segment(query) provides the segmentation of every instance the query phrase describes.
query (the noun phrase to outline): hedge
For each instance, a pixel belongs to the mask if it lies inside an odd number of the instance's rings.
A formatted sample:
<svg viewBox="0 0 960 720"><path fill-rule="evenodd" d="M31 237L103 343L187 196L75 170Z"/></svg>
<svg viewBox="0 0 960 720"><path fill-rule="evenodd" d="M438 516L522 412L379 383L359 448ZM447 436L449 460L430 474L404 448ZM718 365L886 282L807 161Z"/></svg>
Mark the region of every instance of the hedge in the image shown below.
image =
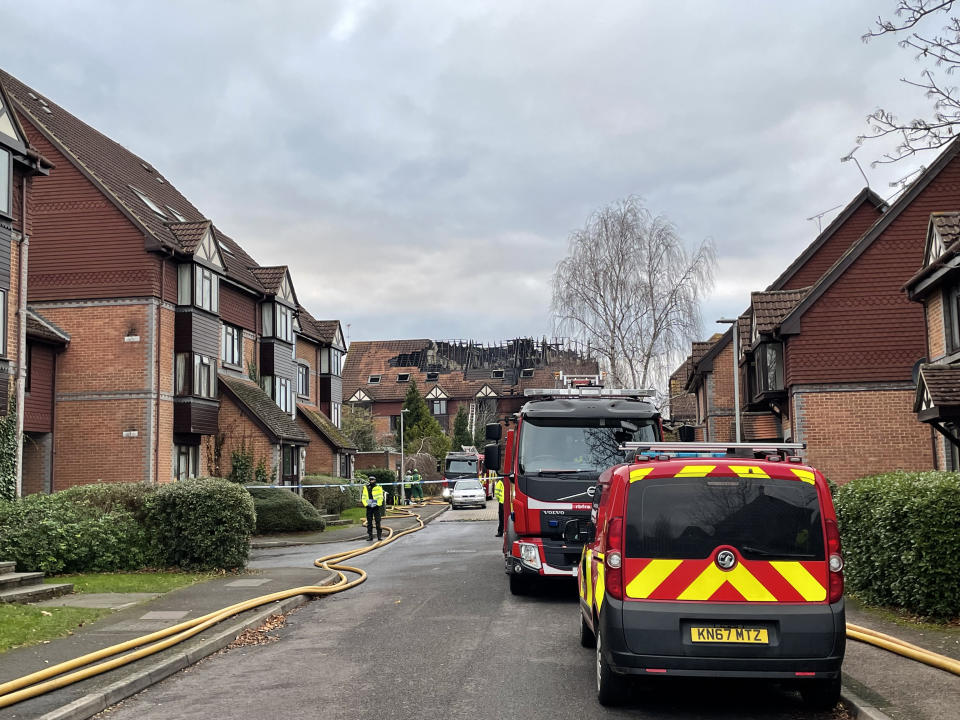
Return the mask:
<svg viewBox="0 0 960 720"><path fill-rule="evenodd" d="M155 556L164 566L176 566L186 569L227 569L243 567L247 559L249 539L256 526L256 520L253 500L246 488L222 479L206 478L179 481L161 486L146 501L146 525Z"/></svg>
<svg viewBox="0 0 960 720"><path fill-rule="evenodd" d="M279 488L252 488L248 490L256 509L256 533L261 534L273 532L288 532L318 530L324 530L325 522L312 504L290 490Z"/></svg>
<svg viewBox="0 0 960 720"><path fill-rule="evenodd" d="M150 547L144 529L134 514L124 509L104 509L58 494L54 495L32 495L17 501L0 501L0 558L15 561L17 569L22 572L66 573L130 570L143 567L150 555Z"/></svg>
<svg viewBox="0 0 960 720"><path fill-rule="evenodd" d="M945 472L906 472L900 471L857 479L839 488L834 497L845 560L845 580L848 588L869 603L898 606L919 615L937 617L957 617L960 612L960 474Z"/></svg>
<svg viewBox="0 0 960 720"><path fill-rule="evenodd" d="M345 509L358 506L360 502L362 484L350 484L349 480L329 476L317 475L311 475L303 478L303 497L315 507L326 514L340 514ZM349 487L323 487L327 485L344 485L349 483Z"/></svg>

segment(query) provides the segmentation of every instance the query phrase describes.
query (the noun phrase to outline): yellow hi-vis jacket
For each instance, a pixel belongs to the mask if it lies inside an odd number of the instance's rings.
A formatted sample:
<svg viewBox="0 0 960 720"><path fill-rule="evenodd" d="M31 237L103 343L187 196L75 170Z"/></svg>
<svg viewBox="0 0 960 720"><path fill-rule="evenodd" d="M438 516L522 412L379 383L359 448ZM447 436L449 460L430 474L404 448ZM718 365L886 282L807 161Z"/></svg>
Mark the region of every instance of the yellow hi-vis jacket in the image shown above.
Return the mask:
<svg viewBox="0 0 960 720"><path fill-rule="evenodd" d="M372 493L373 499L378 507L384 507L385 495L383 488L378 484L378 485L373 486ZM370 485L365 485L362 491L361 504L365 507L367 507L370 499Z"/></svg>
<svg viewBox="0 0 960 720"><path fill-rule="evenodd" d="M504 502L504 488L502 479L498 478L496 481L494 488L494 496L497 502L501 504Z"/></svg>

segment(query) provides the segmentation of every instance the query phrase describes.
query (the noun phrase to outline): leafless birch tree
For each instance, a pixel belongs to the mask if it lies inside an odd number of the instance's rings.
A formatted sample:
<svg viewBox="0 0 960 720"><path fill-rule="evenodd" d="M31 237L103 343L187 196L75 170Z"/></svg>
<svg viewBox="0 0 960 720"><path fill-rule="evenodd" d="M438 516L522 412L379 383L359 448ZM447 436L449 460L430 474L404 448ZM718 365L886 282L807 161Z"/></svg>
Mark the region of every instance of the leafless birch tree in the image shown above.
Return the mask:
<svg viewBox="0 0 960 720"><path fill-rule="evenodd" d="M863 35L862 39L867 42L884 35L900 35L899 46L916 51L916 60L928 65L922 69L918 80L901 78L902 82L920 89L933 101L932 115L927 118L916 118L906 121L899 120L890 110L879 108L866 118L871 129L868 133L857 138L857 143L890 135L899 137L899 143L894 150L872 164L894 162L924 150L936 150L954 139L960 126L960 92L957 87L944 82L944 78L952 75L960 65L960 19L950 16L953 0L899 0L894 14L896 19L878 17L873 28ZM938 32L925 32L920 28L931 23L934 15L944 16L945 26ZM941 68L944 72L939 78L932 68Z"/></svg>
<svg viewBox="0 0 960 720"><path fill-rule="evenodd" d="M700 301L712 287L716 253L711 241L705 241L691 252L686 249L671 221L661 216L654 216L638 197L633 196L597 210L582 228L569 235L569 254L557 266L553 279L552 313L557 331L588 342L605 364L613 384L623 387L644 387L663 384L673 365L701 332Z"/></svg>

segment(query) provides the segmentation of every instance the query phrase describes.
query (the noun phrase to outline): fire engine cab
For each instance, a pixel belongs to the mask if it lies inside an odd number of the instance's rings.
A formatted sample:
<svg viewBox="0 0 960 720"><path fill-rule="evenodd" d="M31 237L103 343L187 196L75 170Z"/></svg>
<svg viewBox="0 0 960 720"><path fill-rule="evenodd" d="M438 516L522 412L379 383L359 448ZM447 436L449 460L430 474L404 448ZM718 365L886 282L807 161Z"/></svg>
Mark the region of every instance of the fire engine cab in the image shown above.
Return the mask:
<svg viewBox="0 0 960 720"><path fill-rule="evenodd" d="M647 399L653 391L601 387L602 376L559 376L564 387L551 389L526 389L525 394L528 400L516 415L516 426L507 431L502 457L499 442L502 432L500 424L487 425L486 466L504 476L505 523L503 552L511 593L524 594L531 583L545 576L575 577L583 542L563 539L563 529L570 520L589 520L598 477L606 468L625 462L624 442L661 441L662 427L659 413Z"/></svg>

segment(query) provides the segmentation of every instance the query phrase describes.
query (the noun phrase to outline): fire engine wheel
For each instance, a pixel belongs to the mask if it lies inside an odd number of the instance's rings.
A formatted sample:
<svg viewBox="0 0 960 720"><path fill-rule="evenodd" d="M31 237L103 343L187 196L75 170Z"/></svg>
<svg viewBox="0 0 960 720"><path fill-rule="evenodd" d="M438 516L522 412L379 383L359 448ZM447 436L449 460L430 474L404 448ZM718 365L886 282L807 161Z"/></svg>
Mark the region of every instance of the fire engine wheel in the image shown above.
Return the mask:
<svg viewBox="0 0 960 720"><path fill-rule="evenodd" d="M589 627L582 612L580 612L580 643L583 648L593 648L596 644L596 638L593 632Z"/></svg>
<svg viewBox="0 0 960 720"><path fill-rule="evenodd" d="M603 647L602 634L598 623L596 635L596 677L598 701L603 706L610 707L619 705L623 701L625 690L625 682L623 678L615 674L609 666L603 656Z"/></svg>
<svg viewBox="0 0 960 720"><path fill-rule="evenodd" d="M812 710L828 710L833 708L840 699L841 687L841 679L839 675L833 679L815 679L799 683L799 691L804 704Z"/></svg>

